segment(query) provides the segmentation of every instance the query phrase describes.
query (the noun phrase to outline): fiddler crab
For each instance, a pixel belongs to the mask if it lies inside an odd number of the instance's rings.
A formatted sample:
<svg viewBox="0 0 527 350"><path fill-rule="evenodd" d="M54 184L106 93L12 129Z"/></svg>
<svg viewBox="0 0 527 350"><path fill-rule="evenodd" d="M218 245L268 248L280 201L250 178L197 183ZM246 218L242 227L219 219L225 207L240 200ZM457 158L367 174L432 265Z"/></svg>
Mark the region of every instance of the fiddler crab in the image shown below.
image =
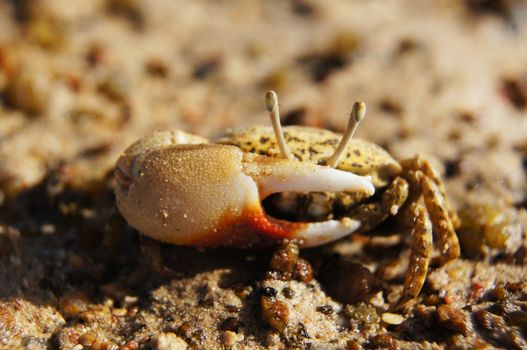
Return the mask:
<svg viewBox="0 0 527 350"><path fill-rule="evenodd" d="M448 205L442 181L427 161L418 156L398 162L386 151L374 143L352 137L366 112L366 105L359 101L354 104L344 135L317 128L294 126L281 127L277 94L270 90L264 99L273 127L250 127L233 129L214 142L182 131L156 132L137 141L126 150L116 163L116 195L117 207L129 224L145 235L155 240L175 245L248 247L275 244L287 239L296 239L302 247L318 246L341 238L354 232L367 232L394 215L412 223L412 240L410 260L400 305L416 298L424 283L433 249L432 232L436 236L443 263L455 258L461 253L455 229L458 218Z"/></svg>

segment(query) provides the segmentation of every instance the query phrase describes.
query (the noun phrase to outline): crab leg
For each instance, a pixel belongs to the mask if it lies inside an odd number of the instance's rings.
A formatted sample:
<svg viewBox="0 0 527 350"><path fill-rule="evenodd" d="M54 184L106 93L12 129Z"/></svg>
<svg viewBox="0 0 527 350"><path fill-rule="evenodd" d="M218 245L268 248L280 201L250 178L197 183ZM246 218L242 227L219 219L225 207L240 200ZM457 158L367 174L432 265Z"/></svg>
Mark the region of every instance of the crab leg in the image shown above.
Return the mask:
<svg viewBox="0 0 527 350"><path fill-rule="evenodd" d="M458 257L460 253L460 249L458 239L455 231L455 227L457 220L457 216L450 208L444 194L444 187L440 179L428 162L418 156L401 162L405 173L405 178L410 181L412 190L410 193L409 203L415 203L422 195L427 210L432 222L435 237L437 237L439 248L441 252L442 262L446 262L454 259Z"/></svg>
<svg viewBox="0 0 527 350"><path fill-rule="evenodd" d="M168 267L164 265L161 251L161 247L158 242L148 237L143 235L139 235L139 245L142 256L144 259L147 266L151 268L157 273L164 276L169 276L173 275L174 271Z"/></svg>
<svg viewBox="0 0 527 350"><path fill-rule="evenodd" d="M415 215L415 225L412 231L412 243L410 259L405 281L403 294L398 302L394 307L395 310L402 308L411 300L415 299L421 290L426 278L429 263L433 248L432 233L432 224L425 209L421 204L413 203L410 208L411 213Z"/></svg>
<svg viewBox="0 0 527 350"><path fill-rule="evenodd" d="M447 209L444 198L441 194L435 182L426 176L422 176L421 184L423 192L424 201L428 212L432 220L433 227L440 249L443 262L446 262L454 259L458 257L460 253L460 248L457 236L455 232L454 226Z"/></svg>
<svg viewBox="0 0 527 350"><path fill-rule="evenodd" d="M415 157L402 161L401 164L404 168L408 170L421 171L424 175L432 180L435 184L444 201L444 205L446 209L453 224L454 228L458 228L460 223L460 219L452 208L447 200L446 191L443 182L440 177L437 173L432 167L429 162L425 160L420 156L415 156Z"/></svg>
<svg viewBox="0 0 527 350"><path fill-rule="evenodd" d="M346 216L358 220L362 223L360 230L362 232L366 232L377 226L384 221L390 216L395 216L401 207L406 202L408 195L408 183L403 177L397 177L389 186L382 195L382 199L378 202L359 205L346 213Z"/></svg>

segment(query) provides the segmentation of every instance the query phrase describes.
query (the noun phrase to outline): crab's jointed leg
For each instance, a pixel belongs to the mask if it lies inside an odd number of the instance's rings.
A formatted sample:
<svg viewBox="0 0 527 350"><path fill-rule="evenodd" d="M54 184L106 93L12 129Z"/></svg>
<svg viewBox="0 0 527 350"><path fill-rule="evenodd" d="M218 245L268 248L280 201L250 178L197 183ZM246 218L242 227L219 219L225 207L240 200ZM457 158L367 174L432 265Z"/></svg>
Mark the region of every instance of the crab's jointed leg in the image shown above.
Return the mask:
<svg viewBox="0 0 527 350"><path fill-rule="evenodd" d="M432 234L432 224L428 214L422 204L416 203L411 203L409 211L414 214L414 227L412 231L412 243L410 259L405 281L403 294L398 302L393 309L398 309L402 308L411 300L415 299L419 294L426 279L428 267L432 252L433 247Z"/></svg>
<svg viewBox="0 0 527 350"><path fill-rule="evenodd" d="M429 162L425 160L419 156L410 159L403 162L403 166L407 167L409 169L422 171L423 174L434 182L436 186L444 200L444 205L453 224L454 228L458 228L460 224L460 220L457 214L451 207L449 203L446 199L447 198L444 184L440 177L437 173L432 167Z"/></svg>
<svg viewBox="0 0 527 350"><path fill-rule="evenodd" d="M408 182L403 177L397 177L388 187L383 194L381 200L376 202L358 205L346 213L345 215L361 222L360 232L365 232L369 231L383 222L390 216L395 216L406 201L408 196L409 188Z"/></svg>
<svg viewBox="0 0 527 350"><path fill-rule="evenodd" d="M163 263L163 259L161 250L161 246L159 242L147 237L143 235L139 235L139 245L142 257L143 257L147 266L157 273L163 276L170 276L174 274L174 271L168 267Z"/></svg>
<svg viewBox="0 0 527 350"><path fill-rule="evenodd" d="M437 238L442 263L452 260L458 257L460 253L459 245L452 217L449 212L449 207L443 194L444 189L441 180L434 172L428 162L417 156L411 159L401 162L404 178L410 183L410 192L408 200L403 212L406 216L405 219L412 218L413 225L411 254L403 295L394 308L401 308L418 295L425 281L433 247L433 236Z"/></svg>
<svg viewBox="0 0 527 350"><path fill-rule="evenodd" d="M410 181L411 189L409 203L415 202L422 196L433 226L434 234L438 241L438 245L441 253L441 262L446 262L454 259L458 257L460 253L460 248L457 236L455 231L455 227L458 220L457 216L450 207L446 199L444 192L444 186L441 180L427 161L418 156L401 162L406 179Z"/></svg>
<svg viewBox="0 0 527 350"><path fill-rule="evenodd" d="M445 204L444 197L440 195L440 191L432 180L426 176L424 176L421 182L425 204L431 219L436 239L437 238L439 247L441 252L441 262L447 262L457 258L460 254L460 248L458 239L455 231L454 226Z"/></svg>

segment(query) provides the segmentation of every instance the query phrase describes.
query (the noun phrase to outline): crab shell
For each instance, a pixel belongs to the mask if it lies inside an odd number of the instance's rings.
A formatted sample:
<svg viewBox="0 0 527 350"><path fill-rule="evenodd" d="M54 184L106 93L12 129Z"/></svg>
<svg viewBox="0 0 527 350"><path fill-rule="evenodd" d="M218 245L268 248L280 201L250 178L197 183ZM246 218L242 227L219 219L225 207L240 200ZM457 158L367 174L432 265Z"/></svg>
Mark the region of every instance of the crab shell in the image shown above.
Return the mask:
<svg viewBox="0 0 527 350"><path fill-rule="evenodd" d="M236 146L209 143L206 139L180 131L172 132L157 132L138 141L128 148L116 163L116 192L117 207L130 225L151 238L171 244L199 246L230 246L243 247L257 245L267 245L287 239L298 239L305 246L315 246L338 239L358 229L361 222L347 218L317 222L292 222L276 219L267 215L262 207L262 200L271 194L281 192L318 192L361 191L370 196L375 190L370 178L316 164L244 152Z"/></svg>
<svg viewBox="0 0 527 350"><path fill-rule="evenodd" d="M401 166L386 150L374 143L357 138L351 140L346 148L345 156L338 162L337 169L369 177L375 188L381 188L387 186L402 170ZM303 162L321 164L332 155L344 135L324 129L302 126L287 126L283 128L285 141L294 157ZM272 157L280 157L280 151L272 128L265 126L253 126L230 129L215 142L223 144L234 145L247 152L255 153Z"/></svg>

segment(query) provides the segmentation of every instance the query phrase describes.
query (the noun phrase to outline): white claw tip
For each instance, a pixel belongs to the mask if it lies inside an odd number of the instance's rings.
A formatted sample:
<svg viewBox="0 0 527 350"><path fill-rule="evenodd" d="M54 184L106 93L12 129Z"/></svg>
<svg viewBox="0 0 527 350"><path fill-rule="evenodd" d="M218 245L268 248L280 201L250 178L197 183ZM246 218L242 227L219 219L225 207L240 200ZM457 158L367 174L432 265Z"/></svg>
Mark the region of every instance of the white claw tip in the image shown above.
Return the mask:
<svg viewBox="0 0 527 350"><path fill-rule="evenodd" d="M276 104L277 100L277 95L273 90L269 90L265 95L265 103L266 109L270 112L273 110Z"/></svg>

